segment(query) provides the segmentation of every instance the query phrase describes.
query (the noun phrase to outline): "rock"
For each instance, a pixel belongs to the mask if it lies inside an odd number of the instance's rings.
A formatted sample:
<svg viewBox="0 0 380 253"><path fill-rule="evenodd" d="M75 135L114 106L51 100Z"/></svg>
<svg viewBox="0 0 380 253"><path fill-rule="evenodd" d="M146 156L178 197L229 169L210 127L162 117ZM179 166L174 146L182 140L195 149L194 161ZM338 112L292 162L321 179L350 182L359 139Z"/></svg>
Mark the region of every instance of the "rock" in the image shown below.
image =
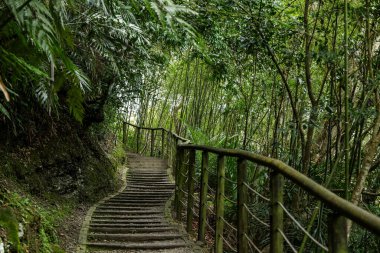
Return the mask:
<svg viewBox="0 0 380 253"><path fill-rule="evenodd" d="M22 223L19 223L19 227L18 236L20 239L24 236L24 227Z"/></svg>
<svg viewBox="0 0 380 253"><path fill-rule="evenodd" d="M38 195L44 195L46 192L66 196L79 200L91 201L99 199L113 189L115 170L114 166L100 147L98 143L85 133L78 134L80 129L69 127L64 124L61 129L57 129L55 135L42 135L34 138L39 139L31 144L19 141L12 141L15 143L24 143L18 147L10 146L0 143L0 150L7 151L0 154L0 159L7 162L4 164L0 164L0 169L6 176L15 178L18 182L26 186L31 193Z"/></svg>
<svg viewBox="0 0 380 253"><path fill-rule="evenodd" d="M4 244L1 238L0 239L0 253L5 253L5 249Z"/></svg>

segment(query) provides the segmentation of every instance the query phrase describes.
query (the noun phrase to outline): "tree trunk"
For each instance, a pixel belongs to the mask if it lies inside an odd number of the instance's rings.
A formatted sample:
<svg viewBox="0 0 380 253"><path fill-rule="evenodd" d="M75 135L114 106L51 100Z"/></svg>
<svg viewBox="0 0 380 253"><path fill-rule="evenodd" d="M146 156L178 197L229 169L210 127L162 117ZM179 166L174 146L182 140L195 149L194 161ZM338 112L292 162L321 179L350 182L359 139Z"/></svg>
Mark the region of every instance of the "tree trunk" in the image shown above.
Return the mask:
<svg viewBox="0 0 380 253"><path fill-rule="evenodd" d="M374 124L373 131L371 138L365 146L362 165L357 177L356 183L352 193L351 200L352 204L358 205L360 200L361 194L365 186L366 180L371 167L374 162L377 153L377 149L380 144L380 101L378 92L376 90L377 114ZM348 227L347 231L349 235L352 225L352 221L348 221Z"/></svg>

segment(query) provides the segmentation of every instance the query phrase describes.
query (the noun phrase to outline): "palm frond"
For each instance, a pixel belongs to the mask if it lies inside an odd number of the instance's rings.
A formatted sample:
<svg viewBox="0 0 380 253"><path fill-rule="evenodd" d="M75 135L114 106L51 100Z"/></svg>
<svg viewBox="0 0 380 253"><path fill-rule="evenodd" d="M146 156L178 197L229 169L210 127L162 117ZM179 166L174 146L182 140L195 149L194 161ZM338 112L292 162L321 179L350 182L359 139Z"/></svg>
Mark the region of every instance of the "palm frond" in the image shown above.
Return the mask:
<svg viewBox="0 0 380 253"><path fill-rule="evenodd" d="M8 51L1 47L0 48L0 59L3 64L5 64L9 67L16 72L19 72L30 77L35 77L48 79L48 77L47 73L35 66L27 62L22 58Z"/></svg>

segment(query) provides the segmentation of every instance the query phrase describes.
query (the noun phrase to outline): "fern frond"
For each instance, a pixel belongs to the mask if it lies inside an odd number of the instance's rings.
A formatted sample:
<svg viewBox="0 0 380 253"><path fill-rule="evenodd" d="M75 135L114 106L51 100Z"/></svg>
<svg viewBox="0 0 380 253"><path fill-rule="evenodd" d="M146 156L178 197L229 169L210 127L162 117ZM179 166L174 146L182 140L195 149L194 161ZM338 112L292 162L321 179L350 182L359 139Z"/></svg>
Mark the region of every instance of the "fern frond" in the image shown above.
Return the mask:
<svg viewBox="0 0 380 253"><path fill-rule="evenodd" d="M45 78L49 78L46 72L45 72L41 70L37 67L27 62L22 58L17 56L1 47L0 48L0 59L3 64L5 64L10 67L15 71L18 72L23 72L24 76L26 74L30 76L31 77L36 76L34 77Z"/></svg>
<svg viewBox="0 0 380 253"><path fill-rule="evenodd" d="M0 114L2 114L8 118L10 121L11 119L10 115L8 111L2 103L0 103Z"/></svg>

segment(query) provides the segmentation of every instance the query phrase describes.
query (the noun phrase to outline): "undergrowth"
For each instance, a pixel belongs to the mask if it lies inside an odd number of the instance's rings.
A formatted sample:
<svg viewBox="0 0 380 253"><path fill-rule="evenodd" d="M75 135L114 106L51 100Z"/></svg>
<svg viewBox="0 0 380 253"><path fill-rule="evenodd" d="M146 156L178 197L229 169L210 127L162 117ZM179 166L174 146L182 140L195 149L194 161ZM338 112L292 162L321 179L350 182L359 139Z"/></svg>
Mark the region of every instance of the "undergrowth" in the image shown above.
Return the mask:
<svg viewBox="0 0 380 253"><path fill-rule="evenodd" d="M118 168L124 164L125 162L126 156L126 152L124 146L121 142L118 142L113 149L110 155L109 154L109 159L110 159L114 166L114 167Z"/></svg>
<svg viewBox="0 0 380 253"><path fill-rule="evenodd" d="M0 185L0 237L4 244L6 253L11 253L15 252L20 253L65 253L58 245L58 238L56 229L56 225L68 215L72 209L72 205L70 202L63 204L61 200L60 205L55 204L51 205L49 200L43 201L32 197L22 192L18 187L12 186L8 183Z"/></svg>

